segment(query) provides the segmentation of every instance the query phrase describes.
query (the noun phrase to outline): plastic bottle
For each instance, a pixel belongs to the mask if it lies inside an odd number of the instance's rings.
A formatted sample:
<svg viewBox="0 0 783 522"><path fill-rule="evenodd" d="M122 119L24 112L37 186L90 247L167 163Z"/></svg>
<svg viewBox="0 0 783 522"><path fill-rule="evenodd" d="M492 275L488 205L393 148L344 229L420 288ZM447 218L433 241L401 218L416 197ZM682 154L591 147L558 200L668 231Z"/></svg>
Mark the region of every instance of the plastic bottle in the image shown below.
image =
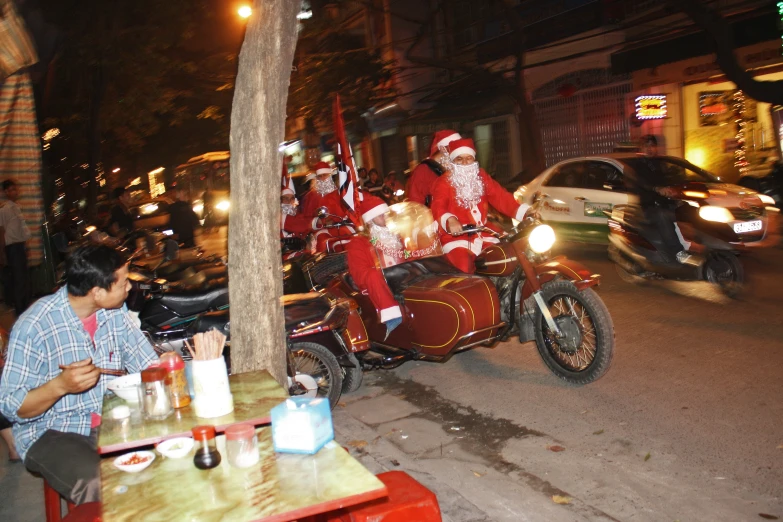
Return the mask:
<svg viewBox="0 0 783 522"><path fill-rule="evenodd" d="M221 456L216 447L215 434L216 434L214 426L197 426L191 429L193 434L195 443L196 450L194 458L194 463L197 468L204 470L211 469L218 466L221 461Z"/></svg>
<svg viewBox="0 0 783 522"><path fill-rule="evenodd" d="M191 400L188 388L188 384L185 371L185 364L183 359L175 352L167 352L161 355L160 360L161 367L165 368L168 373L170 384L169 388L170 392L172 406L177 409L182 408L190 404Z"/></svg>

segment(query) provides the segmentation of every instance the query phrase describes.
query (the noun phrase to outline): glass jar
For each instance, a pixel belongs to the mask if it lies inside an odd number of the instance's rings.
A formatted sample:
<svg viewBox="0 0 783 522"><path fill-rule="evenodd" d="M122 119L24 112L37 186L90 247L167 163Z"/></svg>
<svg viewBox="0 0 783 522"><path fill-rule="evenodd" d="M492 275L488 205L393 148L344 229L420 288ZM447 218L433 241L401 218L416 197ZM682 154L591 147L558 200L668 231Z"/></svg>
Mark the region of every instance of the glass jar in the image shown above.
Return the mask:
<svg viewBox="0 0 783 522"><path fill-rule="evenodd" d="M228 462L233 466L239 468L246 468L257 464L259 460L258 440L254 426L243 424L239 424L228 427L225 431L226 443L226 447Z"/></svg>
<svg viewBox="0 0 783 522"><path fill-rule="evenodd" d="M161 367L153 367L142 371L141 376L142 402L141 406L146 419L161 420L169 416L173 410L171 404L169 387L167 383L167 371Z"/></svg>
<svg viewBox="0 0 783 522"><path fill-rule="evenodd" d="M204 470L216 467L221 463L221 456L216 447L215 434L215 430L214 426L197 426L191 429L193 434L195 443L195 450L194 463L197 468Z"/></svg>
<svg viewBox="0 0 783 522"><path fill-rule="evenodd" d="M160 365L167 370L170 384L170 395L173 408L177 409L182 408L190 404L191 398L188 389L188 385L185 370L185 363L181 356L174 352L166 352L160 356Z"/></svg>

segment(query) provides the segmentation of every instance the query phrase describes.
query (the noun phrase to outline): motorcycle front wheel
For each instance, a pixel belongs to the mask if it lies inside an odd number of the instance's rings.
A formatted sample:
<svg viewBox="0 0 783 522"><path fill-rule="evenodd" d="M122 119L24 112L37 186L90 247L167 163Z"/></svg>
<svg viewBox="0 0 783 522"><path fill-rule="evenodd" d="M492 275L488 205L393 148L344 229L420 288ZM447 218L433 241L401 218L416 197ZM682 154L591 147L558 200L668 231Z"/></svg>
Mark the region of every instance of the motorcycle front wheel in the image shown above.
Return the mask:
<svg viewBox="0 0 783 522"><path fill-rule="evenodd" d="M291 363L294 376L304 374L312 378L317 386L316 396L329 399L331 409L335 407L342 393L343 379L343 373L335 356L326 348L318 344L307 342L294 343L290 346L291 354Z"/></svg>
<svg viewBox="0 0 783 522"><path fill-rule="evenodd" d="M536 308L535 321L536 346L546 366L556 375L570 384L582 385L591 383L605 374L612 362L614 347L614 328L608 309L595 291L589 288L580 291L569 281L554 281L544 285L541 295L562 335L559 339L549 327L540 309Z"/></svg>

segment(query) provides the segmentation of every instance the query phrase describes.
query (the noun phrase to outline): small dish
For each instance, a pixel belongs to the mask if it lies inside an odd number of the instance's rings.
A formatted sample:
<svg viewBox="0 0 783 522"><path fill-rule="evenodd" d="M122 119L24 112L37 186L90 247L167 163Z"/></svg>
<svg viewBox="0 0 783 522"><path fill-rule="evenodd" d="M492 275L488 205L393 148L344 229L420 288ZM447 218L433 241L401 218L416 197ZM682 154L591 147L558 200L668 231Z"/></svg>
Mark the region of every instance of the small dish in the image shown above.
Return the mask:
<svg viewBox="0 0 783 522"><path fill-rule="evenodd" d="M129 473L137 473L147 468L156 458L154 453L150 451L136 451L121 456L115 459L113 463L116 468Z"/></svg>
<svg viewBox="0 0 783 522"><path fill-rule="evenodd" d="M188 455L194 446L194 442L192 438L184 437L178 437L163 441L156 446L157 451L162 455L168 458L175 459L179 459Z"/></svg>
<svg viewBox="0 0 783 522"><path fill-rule="evenodd" d="M114 379L107 384L108 389L127 402L135 404L139 402L138 389L141 383L141 373L135 373L119 377Z"/></svg>

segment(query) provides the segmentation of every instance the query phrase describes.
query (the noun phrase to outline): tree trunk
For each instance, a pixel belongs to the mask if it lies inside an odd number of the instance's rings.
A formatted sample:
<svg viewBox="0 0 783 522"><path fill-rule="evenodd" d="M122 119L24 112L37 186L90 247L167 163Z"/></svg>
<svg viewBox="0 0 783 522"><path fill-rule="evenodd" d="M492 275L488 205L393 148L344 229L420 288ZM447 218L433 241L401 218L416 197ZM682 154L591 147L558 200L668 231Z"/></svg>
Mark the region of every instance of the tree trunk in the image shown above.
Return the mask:
<svg viewBox="0 0 783 522"><path fill-rule="evenodd" d="M290 0L256 0L240 55L231 119L230 145L231 155L231 210L229 229L229 262L232 347L232 369L237 373L266 369L282 384L286 381L284 320L279 298L282 294L282 273L279 241L280 199L279 195L281 155L277 148L283 140L289 82L297 36L297 15L301 2Z"/></svg>

